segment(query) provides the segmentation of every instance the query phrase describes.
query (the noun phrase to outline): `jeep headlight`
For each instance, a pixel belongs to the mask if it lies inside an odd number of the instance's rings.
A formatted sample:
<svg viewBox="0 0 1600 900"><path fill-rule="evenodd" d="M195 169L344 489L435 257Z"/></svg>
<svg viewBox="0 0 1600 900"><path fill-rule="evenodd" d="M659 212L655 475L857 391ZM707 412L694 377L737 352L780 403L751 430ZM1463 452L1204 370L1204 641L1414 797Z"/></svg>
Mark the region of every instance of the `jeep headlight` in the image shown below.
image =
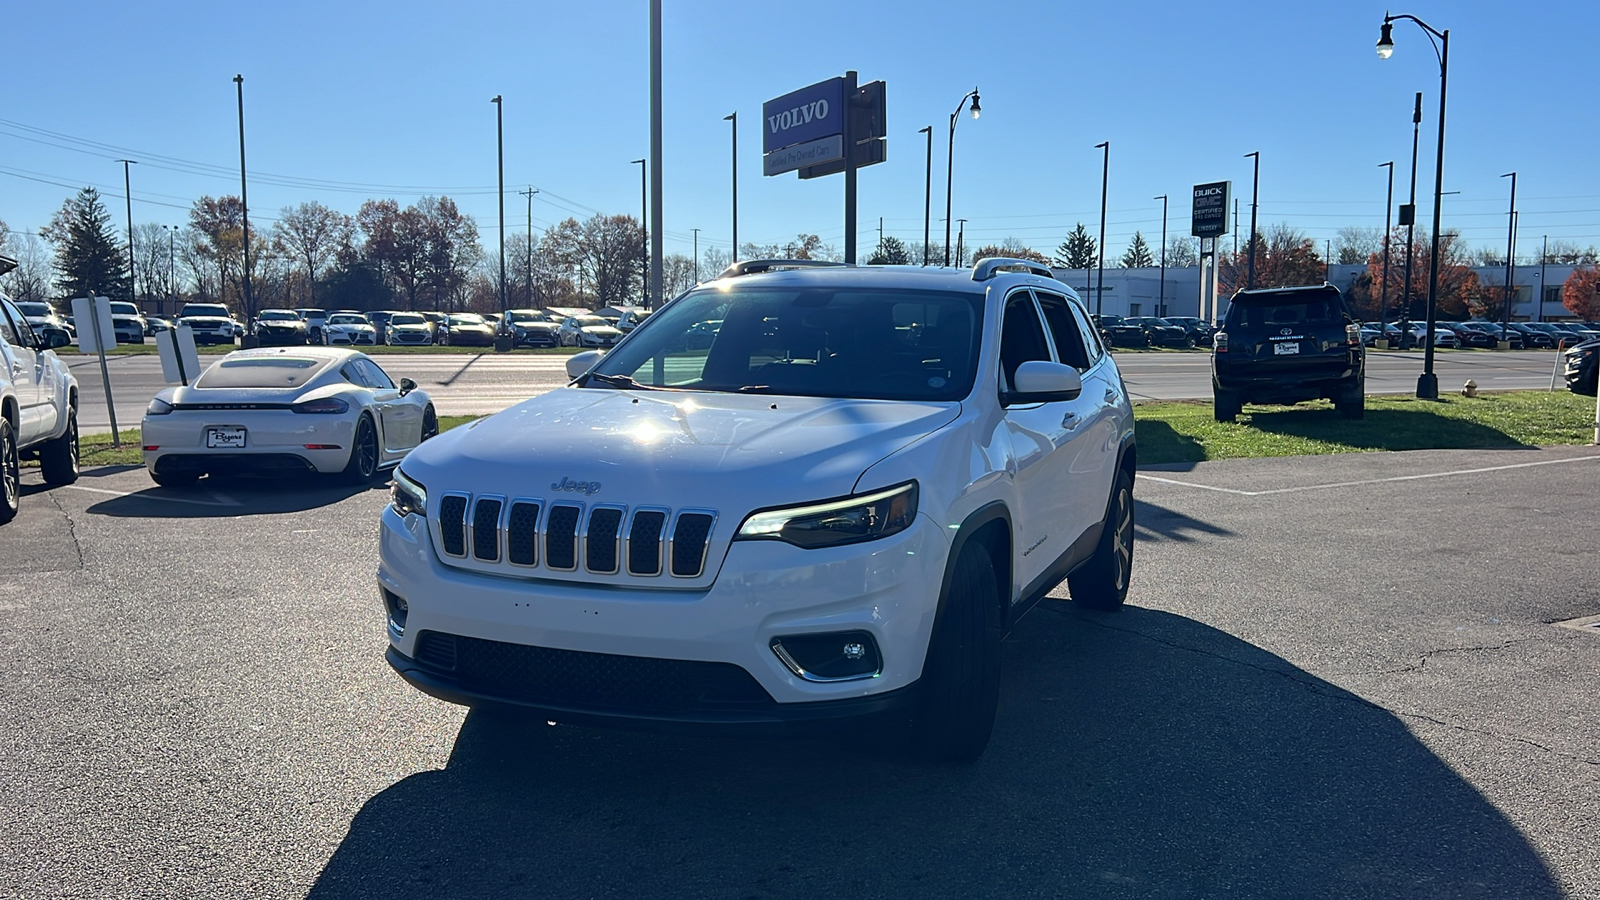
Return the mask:
<svg viewBox="0 0 1600 900"><path fill-rule="evenodd" d="M747 516L734 540L779 540L807 549L844 545L877 539L899 533L910 526L917 512L918 484L913 481L870 493L810 504L758 511Z"/></svg>
<svg viewBox="0 0 1600 900"><path fill-rule="evenodd" d="M395 469L391 494L391 507L403 517L412 514L426 517L426 488L397 469Z"/></svg>

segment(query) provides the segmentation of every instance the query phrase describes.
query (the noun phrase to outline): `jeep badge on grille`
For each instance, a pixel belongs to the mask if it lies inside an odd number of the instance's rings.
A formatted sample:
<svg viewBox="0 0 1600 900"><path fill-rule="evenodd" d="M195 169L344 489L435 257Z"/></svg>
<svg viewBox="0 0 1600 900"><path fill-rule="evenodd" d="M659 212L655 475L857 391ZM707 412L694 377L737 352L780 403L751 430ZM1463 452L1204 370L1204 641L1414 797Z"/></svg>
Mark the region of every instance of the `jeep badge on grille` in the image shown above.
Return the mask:
<svg viewBox="0 0 1600 900"><path fill-rule="evenodd" d="M575 481L565 477L559 482L551 485L552 491L562 491L580 493L591 495L601 490L601 482Z"/></svg>

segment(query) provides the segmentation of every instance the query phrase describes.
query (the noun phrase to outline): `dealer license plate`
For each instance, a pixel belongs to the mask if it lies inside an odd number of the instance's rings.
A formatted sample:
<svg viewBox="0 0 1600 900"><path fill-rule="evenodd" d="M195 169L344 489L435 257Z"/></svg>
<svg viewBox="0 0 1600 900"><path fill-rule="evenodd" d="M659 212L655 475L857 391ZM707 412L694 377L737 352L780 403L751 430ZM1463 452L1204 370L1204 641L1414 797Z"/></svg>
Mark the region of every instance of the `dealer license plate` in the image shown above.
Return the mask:
<svg viewBox="0 0 1600 900"><path fill-rule="evenodd" d="M1282 342L1274 344L1274 355L1294 355L1300 353L1300 346L1298 342Z"/></svg>
<svg viewBox="0 0 1600 900"><path fill-rule="evenodd" d="M246 429L242 427L215 427L206 429L206 447L212 449L237 449L246 447Z"/></svg>

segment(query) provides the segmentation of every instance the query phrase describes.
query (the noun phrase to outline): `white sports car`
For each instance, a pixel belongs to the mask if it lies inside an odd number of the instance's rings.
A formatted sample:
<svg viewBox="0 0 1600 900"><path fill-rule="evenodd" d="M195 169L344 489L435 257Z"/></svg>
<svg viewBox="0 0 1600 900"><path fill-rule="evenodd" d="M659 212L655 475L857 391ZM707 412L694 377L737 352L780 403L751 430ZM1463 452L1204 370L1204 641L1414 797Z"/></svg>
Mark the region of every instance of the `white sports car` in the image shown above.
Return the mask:
<svg viewBox="0 0 1600 900"><path fill-rule="evenodd" d="M191 386L164 389L153 398L142 421L143 460L155 483L165 486L187 486L203 475L248 472L335 473L352 483L366 483L401 461L409 451L438 432L438 420L429 397L409 379L401 379L398 387L372 359L354 350L309 347L252 349L230 353L209 367Z"/></svg>

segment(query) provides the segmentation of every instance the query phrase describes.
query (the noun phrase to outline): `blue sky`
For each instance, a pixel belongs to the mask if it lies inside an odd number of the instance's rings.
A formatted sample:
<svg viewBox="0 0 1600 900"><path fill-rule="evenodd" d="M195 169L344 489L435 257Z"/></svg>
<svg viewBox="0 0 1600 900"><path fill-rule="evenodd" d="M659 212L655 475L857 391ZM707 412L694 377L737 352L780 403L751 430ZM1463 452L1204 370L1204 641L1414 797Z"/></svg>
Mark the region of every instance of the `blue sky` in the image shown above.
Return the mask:
<svg viewBox="0 0 1600 900"><path fill-rule="evenodd" d="M1079 220L1098 229L1102 141L1111 141L1108 250L1117 255L1137 228L1153 241L1161 228L1159 193L1172 195L1172 233L1186 231L1190 185L1229 178L1249 209L1250 151L1261 151L1261 221L1287 221L1322 241L1343 225L1382 226L1386 160L1396 160L1396 203L1407 189L1413 92L1426 96L1417 193L1424 218L1432 191L1439 66L1422 30L1398 22L1394 58L1380 62L1373 50L1385 8L1375 3L1009 2L974 4L817 0L801 5L699 0L665 2L665 249L688 253L694 227L702 248L729 243L729 111L740 112L740 240L778 243L806 231L842 245L842 177L760 176L761 102L850 69L888 84L889 161L860 174L860 251L868 253L882 215L888 234L921 240L926 125L934 125L934 234L940 233L948 115L967 90L982 89L983 118L961 120L956 137L954 216L967 219L968 246L1014 236L1048 253ZM568 215L639 211L639 168L628 163L649 151L647 2L516 3L322 2L13 4L0 73L9 90L0 114L0 217L16 230L41 226L72 190L51 183L100 186L121 223L122 156L133 157L134 220L180 223L195 196L238 191L235 73L244 74L252 219L267 220L285 205L313 199L352 213L366 197L448 194L477 219L487 247L496 239L494 94L504 95L508 229L525 228L526 200L511 192L535 185L534 230ZM1531 252L1542 236L1600 245L1600 170L1594 162L1592 9L1573 1L1527 4L1427 1L1395 8L1452 31L1445 189L1445 222L1476 244L1504 244L1508 182L1500 173L1519 171L1520 253ZM214 175L163 161L157 155L220 168Z"/></svg>

